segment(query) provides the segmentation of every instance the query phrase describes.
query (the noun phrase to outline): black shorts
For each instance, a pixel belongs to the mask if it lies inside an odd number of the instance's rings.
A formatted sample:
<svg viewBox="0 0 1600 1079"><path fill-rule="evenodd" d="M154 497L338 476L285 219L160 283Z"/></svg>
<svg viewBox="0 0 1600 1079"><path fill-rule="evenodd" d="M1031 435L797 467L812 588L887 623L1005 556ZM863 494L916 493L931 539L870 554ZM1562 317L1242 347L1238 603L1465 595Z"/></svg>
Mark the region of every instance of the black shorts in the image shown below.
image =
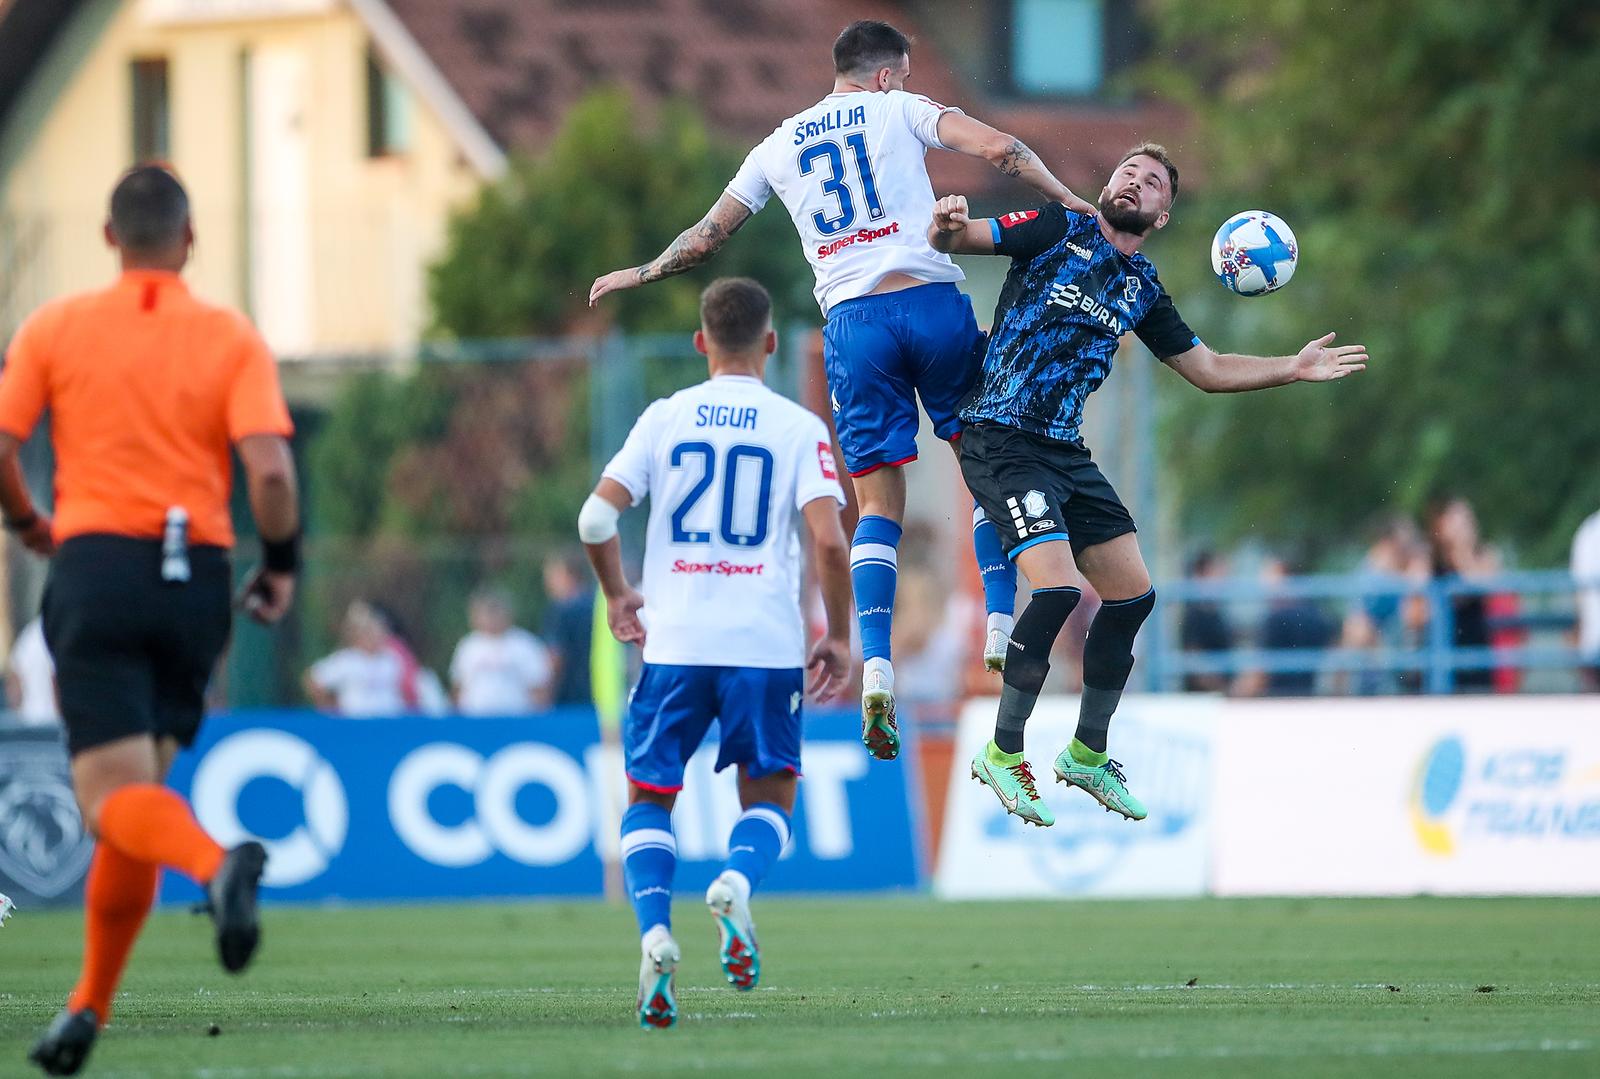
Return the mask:
<svg viewBox="0 0 1600 1079"><path fill-rule="evenodd" d="M1004 550L1013 560L1022 549L1051 540L1069 540L1074 554L1136 530L1130 514L1083 445L1059 441L1001 425L984 422L964 429L960 444L960 466L970 491L999 533Z"/></svg>
<svg viewBox="0 0 1600 1079"><path fill-rule="evenodd" d="M95 533L65 540L52 562L42 603L43 631L55 665L58 696L70 754L134 735L170 736L186 747L195 740L203 713L206 688L231 631L231 567L227 550L212 546L190 546L191 579L181 584L161 581L161 542Z"/></svg>

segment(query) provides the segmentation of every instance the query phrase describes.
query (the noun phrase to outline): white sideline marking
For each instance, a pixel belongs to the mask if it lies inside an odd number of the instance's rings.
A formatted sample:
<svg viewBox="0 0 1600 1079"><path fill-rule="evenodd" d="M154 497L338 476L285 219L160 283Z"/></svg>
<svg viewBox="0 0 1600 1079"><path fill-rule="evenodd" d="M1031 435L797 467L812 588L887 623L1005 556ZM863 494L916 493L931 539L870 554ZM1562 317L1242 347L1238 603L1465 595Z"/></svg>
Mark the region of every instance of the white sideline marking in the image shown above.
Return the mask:
<svg viewBox="0 0 1600 1079"><path fill-rule="evenodd" d="M1587 1052L1600 1048L1600 1042L1583 1039L1529 1039L1468 1043L1438 1044L1400 1042L1324 1048L1309 1052L1284 1051L1262 1046L1215 1046L1203 1047L1149 1046L1122 1050L1122 1055L1142 1059L1174 1059L1191 1058L1218 1059L1282 1057L1327 1058L1413 1055L1470 1055L1538 1052L1545 1053ZM340 1077L388 1075L388 1065L345 1066L332 1068L280 1065L267 1067L200 1068L184 1073L196 1079L336 1079ZM905 1054L904 1061L941 1065L990 1062L1001 1055L1019 1063L1057 1063L1076 1058L1071 1049L1015 1049L1004 1055L989 1051L960 1056L938 1052ZM169 1079L175 1072L119 1071L97 1071L105 1079ZM480 1066L456 1060L452 1065L452 1075L504 1074L504 1065ZM752 1013L736 1013L715 1018L757 1018Z"/></svg>

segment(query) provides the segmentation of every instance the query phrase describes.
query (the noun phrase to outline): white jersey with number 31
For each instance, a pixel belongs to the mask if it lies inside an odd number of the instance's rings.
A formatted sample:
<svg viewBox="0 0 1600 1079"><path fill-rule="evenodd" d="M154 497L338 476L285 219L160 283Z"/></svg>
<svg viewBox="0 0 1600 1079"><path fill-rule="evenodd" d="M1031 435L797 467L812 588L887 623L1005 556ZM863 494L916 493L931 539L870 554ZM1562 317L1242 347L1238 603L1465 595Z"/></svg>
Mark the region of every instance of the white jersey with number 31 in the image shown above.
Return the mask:
<svg viewBox="0 0 1600 1079"><path fill-rule="evenodd" d="M603 474L627 488L635 504L651 495L642 587L646 636L643 658L649 664L787 669L805 666L806 635L799 597L803 566L799 536L800 510L814 499L829 498L843 505L829 433L821 418L750 377L720 376L649 405Z"/></svg>
<svg viewBox="0 0 1600 1079"><path fill-rule="evenodd" d="M958 111L904 91L874 92L835 93L785 121L750 152L726 191L756 213L775 193L789 211L816 277L815 295L824 313L839 302L869 294L886 275L899 272L929 283L961 281L964 276L947 255L934 250L925 239L935 202L924 159L927 148L944 148L938 136L938 121L945 112Z"/></svg>

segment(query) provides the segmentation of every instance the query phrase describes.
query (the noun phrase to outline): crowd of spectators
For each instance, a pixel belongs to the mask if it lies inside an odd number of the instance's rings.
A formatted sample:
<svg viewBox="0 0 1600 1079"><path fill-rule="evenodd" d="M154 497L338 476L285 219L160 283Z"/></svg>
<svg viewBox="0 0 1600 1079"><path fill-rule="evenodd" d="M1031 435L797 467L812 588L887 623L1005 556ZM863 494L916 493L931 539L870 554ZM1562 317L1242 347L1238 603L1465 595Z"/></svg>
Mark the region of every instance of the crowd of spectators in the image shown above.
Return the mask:
<svg viewBox="0 0 1600 1079"><path fill-rule="evenodd" d="M1280 656L1299 650L1341 649L1357 658L1352 669L1322 672L1313 663L1299 669L1246 670L1237 676L1196 672L1184 678L1184 689L1240 695L1301 696L1321 691L1367 695L1421 691L1426 685L1421 670L1396 668L1384 656L1429 647L1436 617L1446 616L1440 605L1447 602L1448 643L1452 649L1510 649L1526 643L1527 629L1516 593L1450 587L1447 598L1429 584L1490 581L1504 570L1501 552L1482 538L1476 514L1467 500L1453 496L1431 505L1422 528L1404 516L1385 520L1376 527L1353 578L1358 599L1311 599L1281 588L1285 579L1308 571L1306 566L1290 556L1268 556L1260 566L1262 612L1256 619L1232 617L1233 605L1209 598L1184 603L1179 618L1179 645L1185 653L1216 654L1249 648L1273 651ZM1523 676L1513 663L1490 663L1462 666L1450 673L1451 690L1464 693L1517 692ZM1580 647L1600 659L1600 592L1580 592ZM1598 513L1584 527L1592 530L1588 548L1582 530L1574 544L1573 575L1583 580L1584 558L1593 558L1596 568L1586 576L1600 580L1600 517ZM1189 580L1214 581L1232 577L1227 561L1209 550L1194 557L1188 566ZM1595 607L1589 623L1584 622L1584 604Z"/></svg>
<svg viewBox="0 0 1600 1079"><path fill-rule="evenodd" d="M347 608L341 627L342 647L308 667L302 682L308 701L320 711L349 718L377 718L411 715L511 716L546 710L553 705L591 703L589 658L594 622L594 591L576 558L562 554L546 561L542 578L548 599L544 639L515 624L514 603L505 591L487 586L474 593L468 604L469 632L456 644L448 667L449 687L417 657L416 650L396 616L371 599L356 599Z"/></svg>

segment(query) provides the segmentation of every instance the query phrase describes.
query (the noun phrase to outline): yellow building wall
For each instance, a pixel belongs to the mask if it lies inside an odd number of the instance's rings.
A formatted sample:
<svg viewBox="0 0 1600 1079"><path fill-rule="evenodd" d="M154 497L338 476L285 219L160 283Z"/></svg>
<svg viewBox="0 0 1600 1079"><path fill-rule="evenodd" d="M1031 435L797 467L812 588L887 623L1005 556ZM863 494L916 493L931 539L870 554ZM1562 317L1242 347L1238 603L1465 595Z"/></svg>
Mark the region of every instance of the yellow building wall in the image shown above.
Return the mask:
<svg viewBox="0 0 1600 1079"><path fill-rule="evenodd" d="M310 104L299 118L308 132L311 310L309 349L313 354L368 353L405 348L415 341L427 318L423 271L441 249L449 211L472 196L482 180L462 158L448 130L415 94L409 94L409 148L401 154L372 160L367 154L367 31L347 8L314 16L169 25L151 22L135 0L125 1L3 183L0 210L20 235L34 237L0 318L11 322L47 298L105 283L115 274L115 261L100 235L110 188L132 159L132 60L165 57L169 74L170 159L192 194L198 242L188 278L199 295L250 310L245 56L262 50L293 49L306 59ZM15 327L0 324L0 341Z"/></svg>

